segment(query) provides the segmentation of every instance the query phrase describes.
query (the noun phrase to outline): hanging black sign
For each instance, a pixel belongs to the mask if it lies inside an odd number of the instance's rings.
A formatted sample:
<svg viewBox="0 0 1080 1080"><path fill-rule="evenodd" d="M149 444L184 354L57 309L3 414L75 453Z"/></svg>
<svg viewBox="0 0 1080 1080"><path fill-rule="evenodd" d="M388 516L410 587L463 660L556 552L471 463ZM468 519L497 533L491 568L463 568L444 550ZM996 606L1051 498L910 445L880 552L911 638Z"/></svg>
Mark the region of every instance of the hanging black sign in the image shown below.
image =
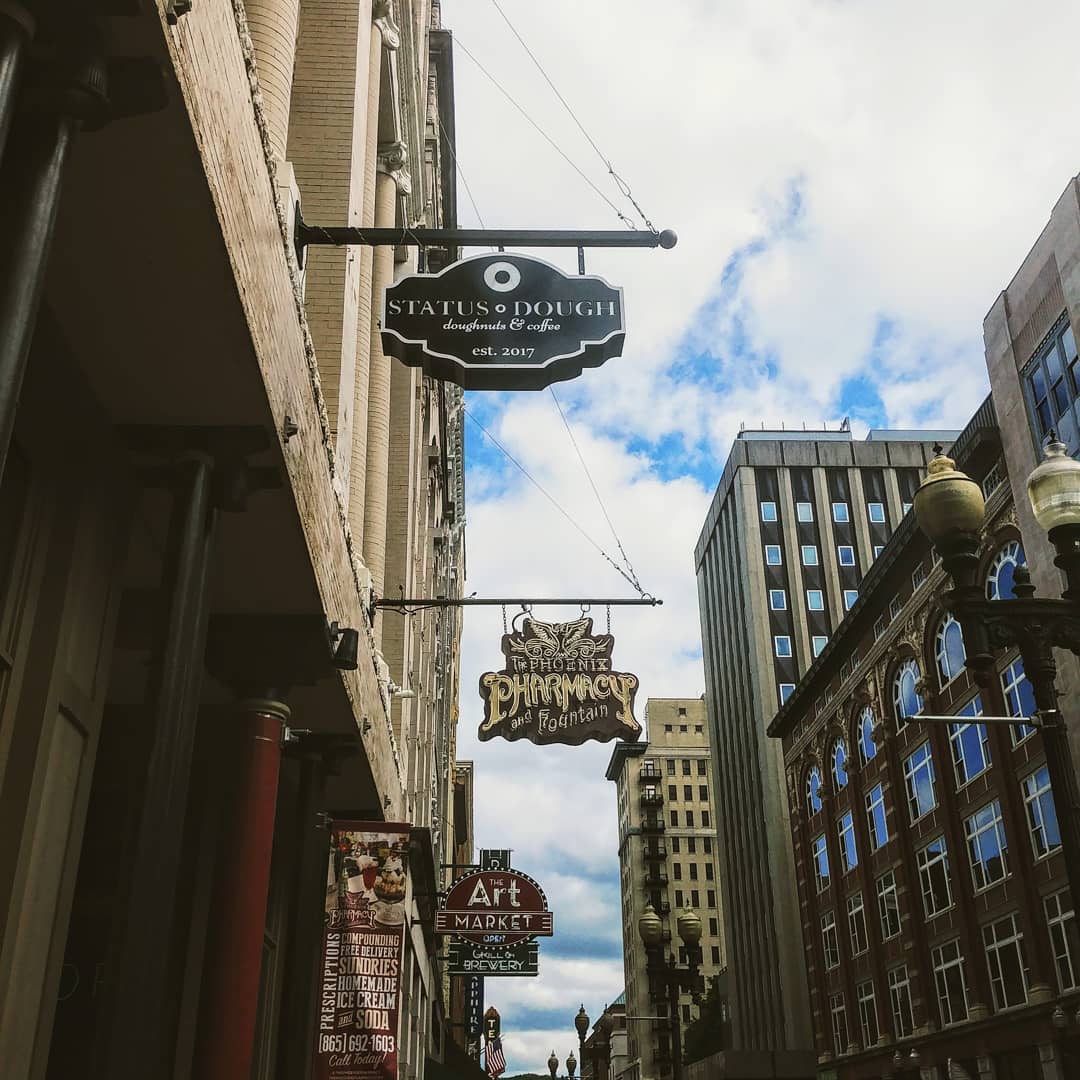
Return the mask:
<svg viewBox="0 0 1080 1080"><path fill-rule="evenodd" d="M622 290L594 276L568 275L545 261L517 254L501 253L477 256L454 263L435 275L408 275L385 289L381 328L383 352L466 389L542 389L553 383L578 377L585 367L595 367L622 353L625 337Z"/></svg>
<svg viewBox="0 0 1080 1080"><path fill-rule="evenodd" d="M616 737L636 742L642 731L632 712L638 684L637 675L612 670L613 635L593 635L591 617L568 623L551 624L525 618L522 629L503 636L501 646L506 662L504 671L484 673L480 679L480 693L484 703L484 719L477 735L482 742L500 735L511 742L524 738L541 745L555 743L579 745L590 739L606 742Z"/></svg>
<svg viewBox="0 0 1080 1080"><path fill-rule="evenodd" d="M481 975L488 977L532 977L538 975L538 943L527 941L508 947L495 947L454 940L449 944L447 972L450 976Z"/></svg>

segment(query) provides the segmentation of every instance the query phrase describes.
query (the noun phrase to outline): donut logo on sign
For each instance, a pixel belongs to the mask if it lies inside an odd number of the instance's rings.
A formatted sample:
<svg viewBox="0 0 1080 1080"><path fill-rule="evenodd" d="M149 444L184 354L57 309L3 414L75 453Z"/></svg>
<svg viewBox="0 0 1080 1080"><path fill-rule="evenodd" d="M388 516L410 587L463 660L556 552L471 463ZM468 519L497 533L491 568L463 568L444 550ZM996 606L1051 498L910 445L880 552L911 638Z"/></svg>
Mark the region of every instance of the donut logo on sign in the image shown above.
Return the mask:
<svg viewBox="0 0 1080 1080"><path fill-rule="evenodd" d="M435 933L442 935L453 935L465 941L490 947L508 947L539 936L553 936L553 915L548 909L545 895L537 882L516 870L482 870L468 873L454 882L447 894L443 906L436 914Z"/></svg>
<svg viewBox="0 0 1080 1080"><path fill-rule="evenodd" d="M384 352L435 377L448 380L468 389L538 389L580 375L585 367L595 367L622 353L625 340L622 291L596 276L568 275L541 259L498 252L460 260L436 274L410 274L385 289L380 334Z"/></svg>

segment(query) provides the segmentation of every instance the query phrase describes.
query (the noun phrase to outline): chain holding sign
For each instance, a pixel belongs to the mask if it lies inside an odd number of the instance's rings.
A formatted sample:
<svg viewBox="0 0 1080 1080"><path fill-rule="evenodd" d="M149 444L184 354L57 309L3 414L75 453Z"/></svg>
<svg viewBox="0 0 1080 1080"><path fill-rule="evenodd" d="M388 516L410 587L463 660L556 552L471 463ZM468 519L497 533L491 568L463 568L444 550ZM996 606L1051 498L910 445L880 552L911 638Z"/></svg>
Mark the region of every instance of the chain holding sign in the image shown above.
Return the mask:
<svg viewBox="0 0 1080 1080"><path fill-rule="evenodd" d="M522 628L503 635L501 646L507 664L503 672L485 672L480 679L480 695L484 702L484 718L477 735L482 742L501 736L512 742L525 738L539 745L555 744L580 745L590 739L607 742L616 737L633 742L639 739L642 729L632 713L639 680L636 675L612 670L613 635L593 635L591 617L565 623L546 623L526 617Z"/></svg>

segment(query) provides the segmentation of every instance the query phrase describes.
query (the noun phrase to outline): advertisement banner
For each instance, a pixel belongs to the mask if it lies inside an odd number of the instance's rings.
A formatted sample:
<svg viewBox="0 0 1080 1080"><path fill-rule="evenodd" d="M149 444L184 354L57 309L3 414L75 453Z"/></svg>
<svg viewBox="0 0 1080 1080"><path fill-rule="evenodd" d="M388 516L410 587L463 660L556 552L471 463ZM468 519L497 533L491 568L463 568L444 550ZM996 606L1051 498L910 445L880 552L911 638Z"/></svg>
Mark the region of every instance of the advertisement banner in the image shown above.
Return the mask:
<svg viewBox="0 0 1080 1080"><path fill-rule="evenodd" d="M331 831L318 1014L312 1080L396 1080L398 1059L397 1037L401 990L410 825L334 820Z"/></svg>

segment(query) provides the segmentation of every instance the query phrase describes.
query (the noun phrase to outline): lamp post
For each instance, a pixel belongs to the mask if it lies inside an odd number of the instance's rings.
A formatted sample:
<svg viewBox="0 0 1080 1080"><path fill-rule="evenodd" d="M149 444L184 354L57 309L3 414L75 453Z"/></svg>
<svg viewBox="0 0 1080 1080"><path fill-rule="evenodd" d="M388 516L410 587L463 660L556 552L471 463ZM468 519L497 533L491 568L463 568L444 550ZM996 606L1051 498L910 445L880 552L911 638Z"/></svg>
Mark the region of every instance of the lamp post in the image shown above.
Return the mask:
<svg viewBox="0 0 1080 1080"><path fill-rule="evenodd" d="M590 1019L582 1004L574 1019L574 1025L578 1035L579 1047L579 1051L582 1073L582 1080L585 1080L586 1064L587 1059L585 1041L589 1029Z"/></svg>
<svg viewBox="0 0 1080 1080"><path fill-rule="evenodd" d="M968 666L981 686L989 685L996 676L994 652L1003 647L1018 646L1038 711L1033 719L1040 729L1058 822L1061 850L1075 910L1080 909L1080 794L1070 752L1066 725L1057 705L1055 647L1067 649L1080 657L1080 464L1068 456L1066 447L1052 435L1045 458L1028 477L1027 488L1034 515L1056 549L1055 564L1065 573L1066 583L1061 599L1037 598L1026 567L1017 567L1014 576L1014 599L988 600L977 576L981 528L985 520L985 502L980 486L943 454L939 445L913 502L918 524L940 554L945 571L952 577L954 587L942 596L946 607L961 624ZM1069 921L1074 947L1080 930L1078 918Z"/></svg>
<svg viewBox="0 0 1080 1080"><path fill-rule="evenodd" d="M573 1051L571 1051L567 1058L565 1063L569 1080L574 1080L575 1073L578 1063L574 1056Z"/></svg>
<svg viewBox="0 0 1080 1080"><path fill-rule="evenodd" d="M676 922L677 932L687 950L687 967L677 967L674 955L665 960L662 942L663 924L650 903L638 921L639 933L646 949L651 998L655 1001L667 999L671 1041L673 1080L681 1080L681 1032L678 1004L680 991L691 993L696 1001L701 991L701 978L699 974L701 959L700 941L702 934L701 917L692 909L686 908L678 916Z"/></svg>
<svg viewBox="0 0 1080 1080"><path fill-rule="evenodd" d="M559 1062L554 1050L553 1049L547 1063L551 1079L552 1080L557 1080L557 1073Z"/></svg>

